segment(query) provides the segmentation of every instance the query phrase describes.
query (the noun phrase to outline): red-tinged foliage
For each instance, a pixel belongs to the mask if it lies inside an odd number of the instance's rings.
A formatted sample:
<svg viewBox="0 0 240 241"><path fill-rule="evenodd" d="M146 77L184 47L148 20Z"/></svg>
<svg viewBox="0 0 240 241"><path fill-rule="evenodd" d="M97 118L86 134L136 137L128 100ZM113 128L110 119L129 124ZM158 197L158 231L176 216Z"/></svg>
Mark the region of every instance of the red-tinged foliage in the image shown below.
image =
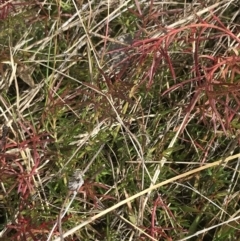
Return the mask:
<svg viewBox="0 0 240 241"><path fill-rule="evenodd" d="M7 226L9 230L9 232L13 233L11 237L12 239L10 240L29 240L31 237L31 240L39 240L39 236L41 238L49 233L49 226L53 225L53 223L51 222L44 222L40 224L36 224L36 220L34 220L30 217L29 216L27 217L20 214L16 217L16 222L13 223L8 225Z"/></svg>
<svg viewBox="0 0 240 241"><path fill-rule="evenodd" d="M129 47L120 48L113 51L125 52L125 58L118 62L116 67L120 68L118 76L120 80L131 81L131 76L135 79L139 79L138 85L146 84L147 90L159 81L159 74L168 80L165 84L162 79L162 97L166 97L166 93L171 98L171 94L177 91L182 93L186 86L193 86L191 96L185 103L185 112L187 116L194 114L200 114L200 120L213 126L215 132L221 128L226 134L227 130L233 131L230 124L239 111L239 85L240 63L239 52L240 40L238 36L237 27L232 29L221 21L219 17L212 13L206 20L196 15L198 22L175 28L171 27L159 26L159 30L154 34L154 38L139 30ZM157 14L149 7L149 13L145 17L139 4L136 10L130 9L129 11L142 22L142 28L151 21L155 22L161 14ZM206 44L213 45L226 37L233 47L224 47L225 53L218 52L210 54L205 49ZM181 70L186 65L185 60L189 66L188 72L182 76ZM147 36L140 40L142 34ZM178 61L182 62L180 66L178 65ZM163 11L162 14L170 14ZM114 76L114 70L110 75ZM135 76L137 72L141 76ZM185 124L182 129L184 130Z"/></svg>
<svg viewBox="0 0 240 241"><path fill-rule="evenodd" d="M235 46L239 46L240 42L239 38L218 20L219 26L203 21L197 24L192 24L176 29L167 29L168 32L155 39L136 40L130 48L135 50L138 53L132 58L132 62L138 63L141 67L145 65L145 61L149 61L149 56L152 56L152 61L148 68L144 70L141 83L146 82L148 89L153 85L156 74L160 71L166 71L168 69L174 83L162 93L162 96L184 88L185 85L192 84L195 88L191 99L186 108L186 115L188 116L193 113L199 113L202 115L201 120L207 123L204 119L208 118L214 127L215 132L219 127L219 123L224 132L231 129L230 122L238 112L239 108L239 85L238 76L240 73L240 59L238 55L239 47L227 50L227 56L205 55L202 54L203 50L199 48L206 41L214 41L220 37L228 37L231 41L235 42ZM190 74L195 78L181 80L177 73L176 61L174 58L175 54L171 54L174 45L178 47L179 55L188 57L192 51L193 61ZM206 32L215 30L214 35L207 36ZM129 51L128 47L125 51ZM230 102L235 103L230 105ZM184 124L183 129L186 128Z"/></svg>
<svg viewBox="0 0 240 241"><path fill-rule="evenodd" d="M96 188L100 188L103 189L108 190L108 186L104 184L100 183L93 182L86 179L84 182L84 184L80 190L79 192L85 193L84 194L84 195L89 202L93 202L94 207L96 208L100 205L101 206L99 202L99 198L101 198L102 201L112 199L110 200L114 200L115 198L109 195L107 195L97 194Z"/></svg>
<svg viewBox="0 0 240 241"><path fill-rule="evenodd" d="M7 18L11 13L15 13L21 8L23 8L30 5L31 3L19 0L15 0L11 1L7 0L0 0L0 19L3 20Z"/></svg>
<svg viewBox="0 0 240 241"><path fill-rule="evenodd" d="M22 140L17 140L11 132L6 136L5 145L0 156L1 167L0 180L3 183L6 190L6 200L14 194L14 199L19 198L18 206L14 207L18 210L18 216L12 219L12 224L7 227L13 235L13 240L27 240L31 237L31 240L38 240L35 236L34 226L36 222L33 226L31 216L23 216L22 212L24 213L27 209L31 210L32 206L32 195L36 192L35 177L39 174L37 169L42 162L42 157L48 143L52 141L47 133L42 133L38 134L34 128L28 122L19 122L15 124L21 129L21 136ZM30 157L22 155L26 149L30 151L31 155ZM11 205L9 208L14 209ZM33 158L30 160L27 158ZM37 225L35 228L37 230Z"/></svg>
<svg viewBox="0 0 240 241"><path fill-rule="evenodd" d="M162 240L162 239L170 241L172 241L172 239L168 234L168 232L173 230L175 228L171 227L159 227L158 224L158 218L157 211L160 207L163 211L167 213L166 216L171 217L172 221L173 219L177 227L176 221L177 221L167 204L166 205L165 200L162 199L160 195L158 195L154 201L153 204L152 214L151 221L151 227L141 227L143 230L153 238L158 240ZM182 232L186 232L179 224L178 226L179 232L184 233ZM141 240L146 240L146 238L143 234L141 237Z"/></svg>

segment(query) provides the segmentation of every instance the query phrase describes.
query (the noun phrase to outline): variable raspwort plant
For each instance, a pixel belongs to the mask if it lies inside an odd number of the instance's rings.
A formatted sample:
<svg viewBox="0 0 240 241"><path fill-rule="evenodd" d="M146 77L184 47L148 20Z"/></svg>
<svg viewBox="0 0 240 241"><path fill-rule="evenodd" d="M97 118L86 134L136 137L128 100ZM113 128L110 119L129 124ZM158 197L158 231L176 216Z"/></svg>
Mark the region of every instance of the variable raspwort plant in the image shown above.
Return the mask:
<svg viewBox="0 0 240 241"><path fill-rule="evenodd" d="M184 90L190 90L186 95L184 104L187 117L191 115L201 116L199 121L203 121L206 125L212 124L215 132L220 128L226 133L227 130L231 130L231 123L238 118L240 98L239 87L240 62L239 51L240 51L239 26L231 25L227 26L215 15L211 10L209 16L206 20L196 15L199 23L189 24L185 26L176 28L177 23L161 29L143 40L133 39L130 47L124 47L114 51L115 55L120 51L125 51L125 58L121 59L120 77L124 76L125 66L132 65L137 69L127 74L127 78L131 77L140 79L139 85L146 84L147 88L151 88L156 81L161 81L162 87L162 97L168 96L171 97L174 92L178 92L184 94ZM164 84L160 78L160 73L165 72L165 77L169 74L173 80L168 82L168 87ZM139 14L135 13L140 20L144 17ZM218 52L222 44L221 53ZM186 123L181 127L185 129ZM139 76L133 75L137 72ZM227 40L230 44L227 47Z"/></svg>
<svg viewBox="0 0 240 241"><path fill-rule="evenodd" d="M240 96L239 79L240 73L239 0L215 0L172 1L130 0L76 1L72 0L18 1L1 1L0 44L3 49L0 59L0 93L0 169L0 239L28 241L47 240L63 241L82 240L156 240L216 240L220 241L231 240L239 236L239 116ZM83 170L84 178L77 170Z"/></svg>
<svg viewBox="0 0 240 241"><path fill-rule="evenodd" d="M204 8L204 3L198 4L203 8L195 8L193 14L177 21L173 19L181 14L181 9L174 9L158 11L152 3L148 13L139 3L136 9L129 10L142 25L140 29L132 35L132 39L123 43L118 49L111 49L109 53L115 56L121 56L119 62L112 61L114 67L108 76L104 76L110 93L117 98L126 100L131 107L131 102L123 95L129 87L129 96L137 99L145 111L144 114L150 113L168 115L167 122L169 127L174 126L174 132L179 131L178 138L182 141L175 141L188 146L190 142L197 152L189 152L185 147L183 152L171 158L174 149L171 141L169 150L155 152L161 157L172 160L182 160L186 162L185 158L195 159L199 154L200 164L210 160L217 150L221 152L220 157L225 157L238 150L239 142L239 129L240 87L239 83L240 69L240 45L239 32L240 28L238 23L239 15L236 5L231 7L232 15L226 16L219 4ZM166 237L171 240L162 229L155 228L152 222L153 228L146 227L154 238ZM143 89L153 96L152 101L139 97L138 93ZM169 114L174 110L178 110L181 114L176 116ZM186 231L179 221L177 225L183 233ZM152 154L157 149L155 145L150 146ZM158 21L162 19L167 20L169 24L163 24ZM155 125L150 136L158 132ZM170 214L166 208L165 213L169 219ZM189 230L196 230L196 223ZM165 230L172 230L169 225ZM124 108L121 113L127 113ZM230 144L225 145L227 139ZM171 214L172 219L177 218ZM201 221L195 220L199 225ZM143 133L148 136L149 132ZM153 30L152 26L157 26ZM159 122L163 118L159 117ZM223 135L226 139L222 140Z"/></svg>
<svg viewBox="0 0 240 241"><path fill-rule="evenodd" d="M44 159L44 151L48 143L52 141L47 134L48 133L37 134L32 126L27 123L18 122L20 123L15 123L15 127L14 131L11 124L2 126L2 132L0 140L1 144L0 158L1 174L0 181L4 190L3 205L4 209L1 215L5 214L5 219L9 219L7 225L8 233L12 234L13 240L26 240L29 235L35 240L35 235L32 229L37 228L36 224L32 224L32 220L33 216L24 215L24 210L35 205L31 200L32 195L37 195L36 190L36 183L39 176L38 169ZM22 140L20 141L17 136L20 133ZM14 216L14 221L9 222L9 220L13 220ZM17 131L21 129L21 133ZM18 212L14 212L17 208Z"/></svg>

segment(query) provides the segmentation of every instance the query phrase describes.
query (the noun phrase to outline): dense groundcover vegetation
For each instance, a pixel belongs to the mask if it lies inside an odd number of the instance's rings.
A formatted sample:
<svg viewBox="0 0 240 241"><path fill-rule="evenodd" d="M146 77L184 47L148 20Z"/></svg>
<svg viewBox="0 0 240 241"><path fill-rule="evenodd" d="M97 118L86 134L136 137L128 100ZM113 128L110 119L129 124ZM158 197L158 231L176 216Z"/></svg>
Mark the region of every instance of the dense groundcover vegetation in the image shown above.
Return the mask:
<svg viewBox="0 0 240 241"><path fill-rule="evenodd" d="M44 0L1 0L0 5L0 164L0 240L38 241L103 240L109 241L138 240L212 240L216 241L239 240L240 234L239 174L240 156L239 150L240 132L240 0L195 0L191 1L117 0Z"/></svg>

